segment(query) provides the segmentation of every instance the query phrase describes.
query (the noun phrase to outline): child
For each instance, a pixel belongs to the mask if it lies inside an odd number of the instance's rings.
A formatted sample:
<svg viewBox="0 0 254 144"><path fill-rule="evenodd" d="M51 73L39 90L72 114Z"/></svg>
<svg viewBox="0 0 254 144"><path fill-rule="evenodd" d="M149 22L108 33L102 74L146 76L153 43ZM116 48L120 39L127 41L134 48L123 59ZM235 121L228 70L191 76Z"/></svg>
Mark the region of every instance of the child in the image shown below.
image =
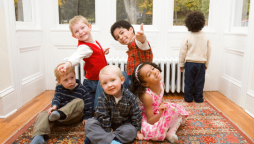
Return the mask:
<svg viewBox="0 0 254 144"><path fill-rule="evenodd" d="M120 44L129 46L128 47L128 51L126 53L128 54L127 65L127 75L126 72L122 72L125 78L125 81L123 85L125 88L129 88L129 87L131 80L131 76L134 69L137 65L143 62L152 62L153 60L153 53L148 41L147 41L143 28L143 24L141 24L140 29L136 35L133 26L128 22L124 20L121 20L116 22L111 26L111 34L114 39L117 40ZM102 88L98 87L96 91L94 107L96 107L97 103L96 101L102 92Z"/></svg>
<svg viewBox="0 0 254 144"><path fill-rule="evenodd" d="M189 13L190 14L186 17L185 22L186 26L191 33L185 37L183 41L180 49L179 58L179 66L182 73L185 68L185 77L184 100L187 102L192 102L194 96L194 101L197 103L201 103L204 101L203 98L203 91L205 79L205 71L208 67L211 53L211 49L210 42L206 35L201 31L205 24L205 18L203 13L199 11L196 11Z"/></svg>
<svg viewBox="0 0 254 144"><path fill-rule="evenodd" d="M142 112L138 106L136 99L137 97L131 93L128 89L125 89L122 85L125 79L123 76L121 71L119 67L112 65L108 65L101 70L99 76L100 83L104 91L98 100L98 104L96 108L96 112L95 117L88 120L85 126L85 130L86 134L85 144L89 143L89 139L93 143L102 144L117 143L121 142L122 143L128 143L134 140L135 136L139 139L143 139L143 135L140 133L142 114L141 116Z"/></svg>
<svg viewBox="0 0 254 144"><path fill-rule="evenodd" d="M58 66L63 65L61 64L56 67L54 71L56 79L59 84L56 88L54 98L52 99L52 103L51 108L47 111L41 112L37 117L33 131L33 139L31 144L40 144L45 142L44 138L50 134L50 123L68 125L77 123L82 120L84 126L87 119L92 117L93 105L93 99L89 95L89 91L82 85L78 79L75 79L75 72L73 67L68 68L65 73L61 73L57 70Z"/></svg>
<svg viewBox="0 0 254 144"><path fill-rule="evenodd" d="M172 143L178 142L178 138L176 134L177 129L180 125L185 123L185 119L188 115L187 111L180 105L172 103L166 102L162 102L164 93L164 83L160 81L162 80L161 69L157 65L153 63L146 62L138 65L133 73L132 77L132 81L130 87L130 91L134 94L138 96L141 102L140 107L142 111L142 121L141 132L144 136L144 140L156 140L163 141L165 138Z"/></svg>
<svg viewBox="0 0 254 144"><path fill-rule="evenodd" d="M85 79L84 80L83 85L92 89L90 96L94 99L95 94L99 78L99 72L103 67L107 65L107 60L106 62L105 54L109 54L109 48L103 49L100 44L96 41L93 40L91 33L92 27L88 22L83 16L76 16L70 20L69 23L69 28L72 33L72 36L77 39L78 39L78 47L76 52L72 54L68 60L65 64L58 67L58 71L64 72L69 68L78 64L80 59L83 59L85 62L84 71L86 71Z"/></svg>
<svg viewBox="0 0 254 144"><path fill-rule="evenodd" d="M111 27L111 33L112 37L120 43L120 44L129 46L128 47L128 51L126 53L128 54L127 65L127 74L129 78L129 80L131 80L131 76L134 69L137 65L143 62L152 62L153 60L153 54L150 46L149 43L146 38L143 28L143 24L142 23L140 27L140 31L138 31L136 35L133 27L130 23L124 20L122 20L115 22Z"/></svg>

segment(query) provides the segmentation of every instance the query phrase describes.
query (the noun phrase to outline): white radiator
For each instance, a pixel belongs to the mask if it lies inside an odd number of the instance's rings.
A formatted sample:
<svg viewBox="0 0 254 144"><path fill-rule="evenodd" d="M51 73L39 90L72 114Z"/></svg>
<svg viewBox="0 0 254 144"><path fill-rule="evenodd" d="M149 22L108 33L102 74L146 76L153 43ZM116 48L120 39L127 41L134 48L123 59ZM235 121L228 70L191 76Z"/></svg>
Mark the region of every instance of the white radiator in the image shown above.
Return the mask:
<svg viewBox="0 0 254 144"><path fill-rule="evenodd" d="M167 93L170 92L174 93L175 92L179 92L177 93L184 92L184 73L180 72L179 66L178 63L178 58L165 58L155 57L153 60L153 62L160 66L160 67L162 71L162 80L165 84L164 88ZM109 65L116 65L123 71L127 70L126 69L126 66L127 58L110 57L106 57L107 61ZM84 61L82 60L80 60L80 64L76 66L75 65L76 78L81 80L81 82L83 82L85 73L84 73L83 69L84 65ZM64 61L66 62L68 58L65 58Z"/></svg>

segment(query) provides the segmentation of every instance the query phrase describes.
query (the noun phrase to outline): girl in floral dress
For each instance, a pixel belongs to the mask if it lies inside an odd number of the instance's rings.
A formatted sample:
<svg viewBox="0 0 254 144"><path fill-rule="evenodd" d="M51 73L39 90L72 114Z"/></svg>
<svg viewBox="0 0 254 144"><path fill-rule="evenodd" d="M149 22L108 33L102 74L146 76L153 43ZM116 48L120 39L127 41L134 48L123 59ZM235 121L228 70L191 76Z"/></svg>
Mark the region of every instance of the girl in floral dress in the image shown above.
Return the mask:
<svg viewBox="0 0 254 144"><path fill-rule="evenodd" d="M142 118L143 116L142 122L141 131L144 136L144 140L148 140L163 141L165 138L172 143L177 143L178 139L176 132L180 125L185 123L185 119L188 115L187 111L185 110L183 106L177 104L166 102L162 102L164 93L164 83L160 80L162 79L161 70L157 65L153 63L146 62L138 65L135 69L132 75L132 81L130 87L130 91L139 97L140 103L140 107L142 110Z"/></svg>

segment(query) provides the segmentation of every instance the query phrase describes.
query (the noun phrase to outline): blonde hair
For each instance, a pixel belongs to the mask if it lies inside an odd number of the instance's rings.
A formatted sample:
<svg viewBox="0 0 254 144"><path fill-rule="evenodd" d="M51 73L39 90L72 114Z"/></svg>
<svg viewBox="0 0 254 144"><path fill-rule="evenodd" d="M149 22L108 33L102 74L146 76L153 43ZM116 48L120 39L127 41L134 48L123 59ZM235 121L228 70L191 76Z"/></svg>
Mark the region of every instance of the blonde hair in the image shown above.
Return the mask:
<svg viewBox="0 0 254 144"><path fill-rule="evenodd" d="M59 72L57 68L61 65L65 64L66 63L62 63L60 64L55 68L54 73L54 74L56 78L56 80L60 80L60 77L64 75L63 74L67 75L72 72L74 72L75 75L75 71L73 67L68 68L65 73Z"/></svg>
<svg viewBox="0 0 254 144"><path fill-rule="evenodd" d="M100 70L99 77L100 78L102 73L103 74L110 72L115 72L115 74L117 74L120 78L124 76L123 75L120 68L118 66L112 65L108 65L106 66Z"/></svg>
<svg viewBox="0 0 254 144"><path fill-rule="evenodd" d="M80 15L73 17L69 22L69 28L72 33L73 34L74 34L72 30L72 26L76 24L81 21L82 22L88 26L90 25L85 17L84 17Z"/></svg>

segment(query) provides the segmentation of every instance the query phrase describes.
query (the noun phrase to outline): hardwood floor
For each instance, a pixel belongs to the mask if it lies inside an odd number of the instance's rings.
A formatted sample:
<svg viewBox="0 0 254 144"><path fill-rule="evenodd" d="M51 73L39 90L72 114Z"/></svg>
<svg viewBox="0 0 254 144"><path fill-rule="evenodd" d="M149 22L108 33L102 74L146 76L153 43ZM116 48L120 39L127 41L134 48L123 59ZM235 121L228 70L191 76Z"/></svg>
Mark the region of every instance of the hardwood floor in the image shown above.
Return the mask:
<svg viewBox="0 0 254 144"><path fill-rule="evenodd" d="M32 100L22 107L16 112L7 118L3 119L0 119L0 143L4 142L18 130L22 127L32 118L39 112L47 106L51 101L54 95L54 91L45 91L45 92L36 97ZM204 92L204 96L207 100L224 113L239 126L246 134L250 136L253 141L254 139L254 133L253 129L254 119L249 115L241 108L235 104L219 92ZM181 99L184 97L183 93L178 94L174 94L170 93L169 94L165 94L164 98L167 99Z"/></svg>

